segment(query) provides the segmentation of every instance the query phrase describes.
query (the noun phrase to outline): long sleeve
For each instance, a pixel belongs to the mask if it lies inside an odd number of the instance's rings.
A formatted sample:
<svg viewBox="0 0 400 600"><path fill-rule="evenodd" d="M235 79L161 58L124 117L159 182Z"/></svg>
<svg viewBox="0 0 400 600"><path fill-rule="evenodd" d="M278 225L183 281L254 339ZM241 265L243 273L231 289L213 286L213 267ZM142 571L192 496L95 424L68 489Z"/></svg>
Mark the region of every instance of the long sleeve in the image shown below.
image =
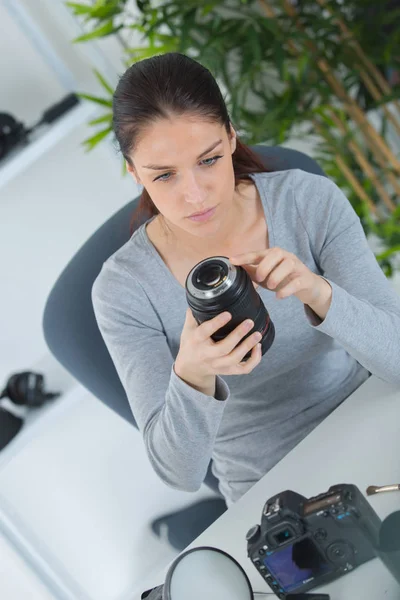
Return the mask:
<svg viewBox="0 0 400 600"><path fill-rule="evenodd" d="M382 271L368 243L359 218L343 193L332 181L320 176L315 176L312 180L308 179L297 187L295 193L299 216L308 234L315 259L323 276L332 286L332 298L330 307L325 318L322 322L309 307L305 307L306 315L311 326L322 333L330 336L339 342L347 352L371 373L390 383L400 384L400 298Z"/></svg>
<svg viewBox="0 0 400 600"><path fill-rule="evenodd" d="M215 440L229 393L228 385L217 376L216 397L207 396L189 386L176 375L173 368L173 358L157 314L139 282L116 262L110 258L104 265L92 288L92 300L96 318L99 328L127 395L134 417L143 436L148 457L155 471L163 481L172 487L188 491L195 491L199 488L206 474L213 450Z"/></svg>

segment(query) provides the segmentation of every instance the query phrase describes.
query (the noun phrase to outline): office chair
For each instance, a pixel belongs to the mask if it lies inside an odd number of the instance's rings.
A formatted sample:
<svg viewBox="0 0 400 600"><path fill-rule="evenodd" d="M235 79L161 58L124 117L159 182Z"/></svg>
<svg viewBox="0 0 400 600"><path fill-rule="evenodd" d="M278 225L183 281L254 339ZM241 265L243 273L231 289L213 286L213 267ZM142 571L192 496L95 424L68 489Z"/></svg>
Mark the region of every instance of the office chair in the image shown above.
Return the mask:
<svg viewBox="0 0 400 600"><path fill-rule="evenodd" d="M123 418L137 427L126 395L96 323L91 300L91 289L104 261L128 241L130 234L130 219L140 198L136 198L110 217L84 244L66 266L51 290L44 310L43 321L43 329L46 342L52 354L74 377L96 397ZM160 534L163 526L167 526L169 542L180 551L188 545L226 510L226 504L218 490L218 482L211 472L211 462L204 483L220 495L197 503L173 514L161 517L152 523L153 531ZM316 174L325 175L323 171L313 159L298 151L281 147L271 147L257 145L251 147L261 158L269 170L276 171L297 168Z"/></svg>

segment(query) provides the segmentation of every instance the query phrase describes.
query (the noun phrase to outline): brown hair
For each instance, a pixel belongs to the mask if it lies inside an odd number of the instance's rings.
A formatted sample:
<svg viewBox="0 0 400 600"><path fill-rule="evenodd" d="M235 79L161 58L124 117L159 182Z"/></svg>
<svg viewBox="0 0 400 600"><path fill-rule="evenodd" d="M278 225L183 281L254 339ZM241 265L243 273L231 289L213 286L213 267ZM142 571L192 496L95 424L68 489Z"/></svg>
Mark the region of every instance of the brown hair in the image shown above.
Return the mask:
<svg viewBox="0 0 400 600"><path fill-rule="evenodd" d="M230 120L226 105L218 84L208 69L190 57L177 52L171 52L145 59L130 66L120 78L113 97L113 129L121 151L128 164L133 164L129 155L135 148L147 125L152 124L154 120L189 114L224 126L230 136ZM232 157L236 187L240 181L249 179L248 174L264 172L269 170L255 152L237 138L236 148ZM137 208L132 216L131 225L132 233L138 224L159 213L147 191L143 188Z"/></svg>

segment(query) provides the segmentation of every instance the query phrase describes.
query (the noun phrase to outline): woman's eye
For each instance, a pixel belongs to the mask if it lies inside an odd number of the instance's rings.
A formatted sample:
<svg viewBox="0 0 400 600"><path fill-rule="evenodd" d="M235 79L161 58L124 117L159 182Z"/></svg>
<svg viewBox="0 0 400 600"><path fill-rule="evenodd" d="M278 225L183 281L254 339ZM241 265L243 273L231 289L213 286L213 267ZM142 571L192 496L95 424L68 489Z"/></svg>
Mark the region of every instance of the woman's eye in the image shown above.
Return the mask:
<svg viewBox="0 0 400 600"><path fill-rule="evenodd" d="M201 161L204 166L209 167L213 166L222 156L214 156L214 157L206 159L202 161ZM153 180L155 181L168 181L170 178L171 173L166 173L162 175Z"/></svg>
<svg viewBox="0 0 400 600"><path fill-rule="evenodd" d="M211 166L211 164L215 164L216 161L220 158L221 158L220 156L216 156L211 158L203 160L202 162L207 166ZM209 161L213 161L211 163L207 162Z"/></svg>
<svg viewBox="0 0 400 600"><path fill-rule="evenodd" d="M168 175L170 175L170 173L166 173L166 174L160 176L154 179L154 181L167 181L167 179L163 179Z"/></svg>

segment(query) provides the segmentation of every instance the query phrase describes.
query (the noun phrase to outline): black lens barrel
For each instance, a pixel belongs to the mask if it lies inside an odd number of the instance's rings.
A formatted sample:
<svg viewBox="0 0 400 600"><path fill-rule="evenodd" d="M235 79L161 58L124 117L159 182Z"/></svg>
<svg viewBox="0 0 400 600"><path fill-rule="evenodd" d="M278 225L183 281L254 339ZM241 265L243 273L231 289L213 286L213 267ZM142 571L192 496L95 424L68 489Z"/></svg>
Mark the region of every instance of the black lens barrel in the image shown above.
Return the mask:
<svg viewBox="0 0 400 600"><path fill-rule="evenodd" d="M226 257L212 257L199 262L190 272L186 281L186 295L188 304L192 311L194 317L199 324L211 319L225 311L231 312L232 319L223 327L213 334L212 338L216 341L222 340L246 319L253 319L254 327L240 342L256 331L260 331L263 337L261 341L262 349L262 354L265 354L272 344L275 336L275 329L263 302L253 285L252 281L243 267L235 267L235 275L230 286L221 293L218 293L227 277L230 263ZM244 358L245 361L251 355L249 351Z"/></svg>

